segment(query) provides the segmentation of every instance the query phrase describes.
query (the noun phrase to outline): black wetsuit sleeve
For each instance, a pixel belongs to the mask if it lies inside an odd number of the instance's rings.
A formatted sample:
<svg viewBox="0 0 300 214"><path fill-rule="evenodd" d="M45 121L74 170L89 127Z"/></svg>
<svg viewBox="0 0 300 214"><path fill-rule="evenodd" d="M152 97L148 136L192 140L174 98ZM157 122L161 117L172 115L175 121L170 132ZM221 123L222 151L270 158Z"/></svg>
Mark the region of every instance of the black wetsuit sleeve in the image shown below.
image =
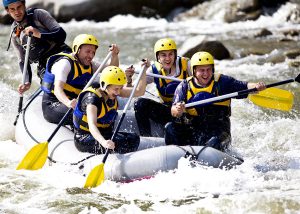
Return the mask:
<svg viewBox="0 0 300 214"><path fill-rule="evenodd" d="M98 114L99 114L101 110L101 106L102 98L99 98L98 96L91 92L89 92L85 94L82 99L81 106L81 110L84 112L86 112L86 108L88 104L96 105L97 109Z"/></svg>
<svg viewBox="0 0 300 214"><path fill-rule="evenodd" d="M66 33L64 30L58 23L51 15L50 13L45 10L41 9L36 9L35 11L35 15L37 18L37 20L48 30L45 32L41 32L41 39L53 41L57 43L62 43L65 41L66 37Z"/></svg>

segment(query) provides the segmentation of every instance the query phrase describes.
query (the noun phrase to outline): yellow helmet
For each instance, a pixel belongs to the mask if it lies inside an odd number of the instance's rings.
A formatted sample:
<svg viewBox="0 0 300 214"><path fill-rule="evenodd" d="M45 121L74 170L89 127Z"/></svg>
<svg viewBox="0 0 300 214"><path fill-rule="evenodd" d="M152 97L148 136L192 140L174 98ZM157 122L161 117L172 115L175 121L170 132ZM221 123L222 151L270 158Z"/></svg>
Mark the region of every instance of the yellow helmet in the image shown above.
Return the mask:
<svg viewBox="0 0 300 214"><path fill-rule="evenodd" d="M203 65L214 65L214 60L213 56L210 53L202 51L201 52L197 52L192 56L191 61L191 67L193 73L194 70L194 66Z"/></svg>
<svg viewBox="0 0 300 214"><path fill-rule="evenodd" d="M100 78L100 86L102 90L105 90L108 85L124 85L127 81L126 77L125 72L118 67L116 66L107 66L102 72Z"/></svg>
<svg viewBox="0 0 300 214"><path fill-rule="evenodd" d="M176 44L173 39L167 38L163 38L165 39L161 39L156 42L154 46L154 52L156 56L159 51L172 50L177 50L177 48Z"/></svg>
<svg viewBox="0 0 300 214"><path fill-rule="evenodd" d="M73 53L77 53L80 46L84 44L86 44L95 45L97 49L99 45L97 38L95 36L88 34L78 34L80 35L76 36L73 42L73 44L72 49Z"/></svg>

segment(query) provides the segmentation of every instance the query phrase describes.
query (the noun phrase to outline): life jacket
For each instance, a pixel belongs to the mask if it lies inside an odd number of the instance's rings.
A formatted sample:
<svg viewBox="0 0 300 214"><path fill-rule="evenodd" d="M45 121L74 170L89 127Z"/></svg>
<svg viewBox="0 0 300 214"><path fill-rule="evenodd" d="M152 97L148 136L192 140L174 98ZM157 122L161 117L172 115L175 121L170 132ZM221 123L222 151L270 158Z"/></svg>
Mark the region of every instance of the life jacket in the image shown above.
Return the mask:
<svg viewBox="0 0 300 214"><path fill-rule="evenodd" d="M221 75L219 74L214 74L213 80L211 82L207 87L201 87L195 84L193 77L189 77L186 81L188 85L187 89L186 102L186 103L190 103L198 101L207 99L221 95L222 95L222 93L220 89L220 84L219 80ZM219 116L226 117L230 116L231 112L231 101L232 100L229 99L222 101L221 102L209 103L196 106L192 108L187 108L186 110L189 115L194 116Z"/></svg>
<svg viewBox="0 0 300 214"><path fill-rule="evenodd" d="M29 61L32 62L37 62L44 58L48 58L49 56L53 54L53 49L59 48L56 46L60 46L65 43L62 42L62 44L58 44L55 42L35 37L31 37L31 42L29 54ZM31 26L37 29L42 32L46 32L47 28L43 27L42 23L37 24L38 20L34 20L34 11L38 8L30 8L26 10L26 14L24 20L20 23L14 22L14 27L11 33L11 34L10 39L11 38L14 33L17 38L18 43L23 46L26 51L26 46L28 37L23 34L22 35L22 30L29 26ZM7 50L8 50L10 45L11 39L9 41L9 42Z"/></svg>
<svg viewBox="0 0 300 214"><path fill-rule="evenodd" d="M113 106L109 107L109 106L103 97L95 88L90 87L81 92L78 99L78 102L76 106L73 114L73 118L74 126L78 129L89 132L89 130L86 112L81 110L82 100L83 98L86 93L91 92L92 92L92 94L87 96L95 96L96 98L96 102L100 104L98 105L97 106L97 127L100 128L108 128L112 126L118 114L117 110L118 108L118 102L116 98Z"/></svg>
<svg viewBox="0 0 300 214"><path fill-rule="evenodd" d="M54 55L49 58L46 66L46 70L44 75L42 83L41 88L44 92L50 94L55 92L53 91L54 87L55 75L51 73L51 69L54 63L60 59L63 58L67 59L70 63L71 65L71 69L69 74L68 75L66 83L64 85L64 91L68 98L70 99L77 98L77 97L84 88L85 86L92 77L93 73L91 64L88 68L86 68L82 65L74 58L72 54L69 54L61 52L61 53Z"/></svg>
<svg viewBox="0 0 300 214"><path fill-rule="evenodd" d="M178 81L170 80L159 78L154 78L154 81L160 97L163 101L166 105L167 104L171 105L173 100L174 93L176 89L180 82ZM178 56L176 60L177 61L179 65L179 69L180 73L176 77L176 78L181 79L186 79L188 75L188 70L187 72L188 67L188 63L189 59L187 58ZM167 76L165 71L162 66L159 62L155 62L152 66L152 70L154 74L163 75L163 76Z"/></svg>

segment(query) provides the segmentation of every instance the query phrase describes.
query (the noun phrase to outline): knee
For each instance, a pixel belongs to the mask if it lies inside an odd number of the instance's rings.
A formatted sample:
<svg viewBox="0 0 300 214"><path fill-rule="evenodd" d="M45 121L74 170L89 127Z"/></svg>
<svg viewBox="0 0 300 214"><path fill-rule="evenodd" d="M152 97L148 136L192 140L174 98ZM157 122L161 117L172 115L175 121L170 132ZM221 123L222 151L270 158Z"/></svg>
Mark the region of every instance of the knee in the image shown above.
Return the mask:
<svg viewBox="0 0 300 214"><path fill-rule="evenodd" d="M169 122L165 125L164 130L165 128L165 133L168 134L172 133L173 132L172 129L173 131L173 126L172 122Z"/></svg>
<svg viewBox="0 0 300 214"><path fill-rule="evenodd" d="M139 112L145 109L146 107L147 109L147 99L143 98L140 98L136 100L134 104L134 108L135 112L138 112L139 110Z"/></svg>
<svg viewBox="0 0 300 214"><path fill-rule="evenodd" d="M207 141L206 146L208 146L218 150L223 151L226 149L227 149L228 145L230 144L230 140L228 139L222 139L222 141L219 137L213 136L215 137L212 137Z"/></svg>

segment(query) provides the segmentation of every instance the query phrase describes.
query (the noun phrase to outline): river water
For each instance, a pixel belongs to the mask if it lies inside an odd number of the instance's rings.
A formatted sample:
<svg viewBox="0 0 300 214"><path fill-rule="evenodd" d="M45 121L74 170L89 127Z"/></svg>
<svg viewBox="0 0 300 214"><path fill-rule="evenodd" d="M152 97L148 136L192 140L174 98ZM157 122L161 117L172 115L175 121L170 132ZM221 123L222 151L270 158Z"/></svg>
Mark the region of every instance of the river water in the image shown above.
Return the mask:
<svg viewBox="0 0 300 214"><path fill-rule="evenodd" d="M263 108L255 105L247 99L232 101L232 126L233 146L245 159L244 164L228 171L203 167L191 168L184 159L179 161L179 167L176 171L160 173L154 178L130 183L120 183L106 181L98 187L91 190L82 189L85 178L65 166L45 167L38 171L15 171L16 167L27 151L15 142L13 122L15 118L19 97L15 90L22 78L17 65L17 60L12 48L6 53L9 27L1 25L0 40L0 95L1 99L0 110L0 213L12 214L43 213L59 214L92 213L300 213L300 117L300 88L297 82L280 87L294 93L294 107L289 113ZM72 39L79 33L93 33L101 40L96 59L100 60L106 57L109 43L116 43L121 47L120 60L123 67L132 64L137 65L138 61L145 57L154 60L153 45L157 39L168 36L174 38L180 47L184 41L194 35L205 35L211 39L217 39L223 42L233 55L233 59L220 61L216 60L216 70L242 80L261 81L271 83L296 77L300 72L299 68L289 66L289 60L285 59L273 64L272 59L282 56L282 52L294 48L300 48L299 37L294 37L285 42L277 42L283 38L282 32L291 29L300 30L300 26L285 21L287 15L294 5L290 4L283 5L278 12L269 17L262 17L256 21L240 22L229 24L223 23L218 16L224 11L220 3L218 13L210 16L210 21L190 20L168 23L164 20L138 18L130 16L117 16L106 22L97 23L89 21L75 22L62 24L67 32L67 43L71 44ZM263 28L267 28L273 32L272 37L254 39L253 35ZM31 94L38 86L38 81L35 76ZM268 54L262 55L246 54L250 52L258 53L262 51ZM147 89L154 92L153 85Z"/></svg>

